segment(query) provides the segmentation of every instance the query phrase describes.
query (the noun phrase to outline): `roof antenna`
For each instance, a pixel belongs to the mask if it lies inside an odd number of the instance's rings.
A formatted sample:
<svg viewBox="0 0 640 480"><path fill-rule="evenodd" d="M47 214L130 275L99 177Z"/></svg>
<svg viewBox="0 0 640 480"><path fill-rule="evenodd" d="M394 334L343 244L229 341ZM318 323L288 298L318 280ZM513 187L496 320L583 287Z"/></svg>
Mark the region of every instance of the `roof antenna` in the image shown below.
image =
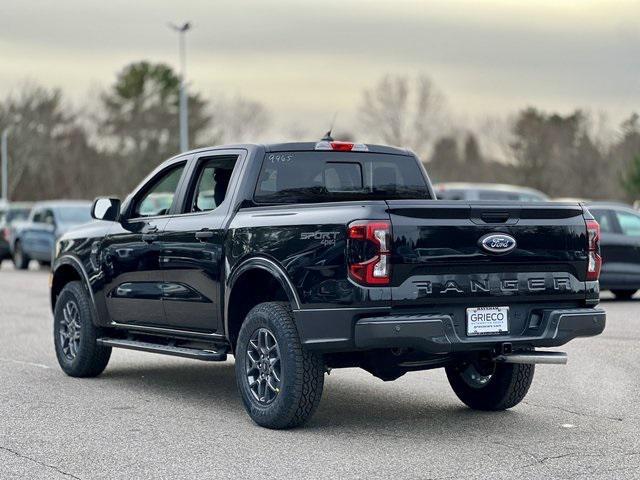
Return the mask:
<svg viewBox="0 0 640 480"><path fill-rule="evenodd" d="M335 112L329 129L321 140L323 141L327 141L331 142L334 141L333 137L331 136L332 132L337 115L337 112Z"/></svg>

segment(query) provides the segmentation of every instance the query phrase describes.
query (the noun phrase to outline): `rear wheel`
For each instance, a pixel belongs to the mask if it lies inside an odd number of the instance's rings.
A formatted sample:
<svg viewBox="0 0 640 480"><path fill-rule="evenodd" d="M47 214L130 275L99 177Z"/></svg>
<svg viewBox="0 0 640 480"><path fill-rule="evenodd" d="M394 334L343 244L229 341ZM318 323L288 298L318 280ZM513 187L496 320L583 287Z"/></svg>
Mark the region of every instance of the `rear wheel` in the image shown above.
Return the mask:
<svg viewBox="0 0 640 480"><path fill-rule="evenodd" d="M275 429L282 429L294 427L304 423L313 415L321 399L324 380L324 364L321 356L305 350L301 344L290 307L286 304L271 302L257 305L248 314L240 330L236 347L235 358L236 379L245 408L254 422L264 427Z"/></svg>
<svg viewBox="0 0 640 480"><path fill-rule="evenodd" d="M481 364L477 362L461 363L454 366L446 367L446 371L449 382L455 393L462 402L472 409L494 411L504 410L513 407L522 401L526 395L532 382L534 374L534 364L503 364L491 363Z"/></svg>
<svg viewBox="0 0 640 480"><path fill-rule="evenodd" d="M94 377L103 372L107 365L111 354L111 348L97 345L96 340L98 336L99 330L93 323L90 299L88 294L79 281L74 281L67 284L61 292L56 302L54 314L54 344L59 365L66 374L73 377Z"/></svg>
<svg viewBox="0 0 640 480"><path fill-rule="evenodd" d="M617 299L622 300L630 300L636 292L636 290L621 290L615 289L617 290L611 290Z"/></svg>
<svg viewBox="0 0 640 480"><path fill-rule="evenodd" d="M29 268L30 258L24 252L20 242L18 240L15 244L13 256L13 262L16 268L21 270L25 270Z"/></svg>

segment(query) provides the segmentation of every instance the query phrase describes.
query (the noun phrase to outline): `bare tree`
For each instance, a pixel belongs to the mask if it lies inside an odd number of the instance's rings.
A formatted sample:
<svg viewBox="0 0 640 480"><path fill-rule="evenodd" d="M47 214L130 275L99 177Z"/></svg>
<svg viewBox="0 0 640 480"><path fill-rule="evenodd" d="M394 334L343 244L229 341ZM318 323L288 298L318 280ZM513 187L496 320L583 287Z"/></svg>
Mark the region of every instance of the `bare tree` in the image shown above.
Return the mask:
<svg viewBox="0 0 640 480"><path fill-rule="evenodd" d="M221 98L213 102L212 115L213 137L216 142L227 143L239 143L249 141L255 141L268 128L270 121L270 116L265 106L259 102L238 96L231 99Z"/></svg>
<svg viewBox="0 0 640 480"><path fill-rule="evenodd" d="M82 198L94 190L93 180L104 171L100 154L88 143L86 132L79 122L76 113L65 104L61 91L57 89L47 89L32 83L25 83L15 95L10 95L0 103L0 129L10 126L9 147L9 197L15 200L31 200L61 197Z"/></svg>
<svg viewBox="0 0 640 480"><path fill-rule="evenodd" d="M425 76L418 76L413 82L407 77L386 75L371 89L365 90L359 110L359 115L365 134L371 136L374 140L389 144L409 147L418 153L424 154L436 131L443 126L443 111L444 99L429 78Z"/></svg>

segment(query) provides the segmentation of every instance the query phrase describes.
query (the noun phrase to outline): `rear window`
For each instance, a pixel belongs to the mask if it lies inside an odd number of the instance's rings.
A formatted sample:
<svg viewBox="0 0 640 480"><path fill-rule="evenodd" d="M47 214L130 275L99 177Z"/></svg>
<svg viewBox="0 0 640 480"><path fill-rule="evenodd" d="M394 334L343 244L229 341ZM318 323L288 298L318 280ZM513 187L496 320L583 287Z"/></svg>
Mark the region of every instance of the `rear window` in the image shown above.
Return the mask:
<svg viewBox="0 0 640 480"><path fill-rule="evenodd" d="M319 202L349 200L397 199L421 199L430 198L426 182L418 165L413 157L397 155L343 152L317 152L286 152L266 154L263 163L253 199L258 203L278 203Z"/></svg>

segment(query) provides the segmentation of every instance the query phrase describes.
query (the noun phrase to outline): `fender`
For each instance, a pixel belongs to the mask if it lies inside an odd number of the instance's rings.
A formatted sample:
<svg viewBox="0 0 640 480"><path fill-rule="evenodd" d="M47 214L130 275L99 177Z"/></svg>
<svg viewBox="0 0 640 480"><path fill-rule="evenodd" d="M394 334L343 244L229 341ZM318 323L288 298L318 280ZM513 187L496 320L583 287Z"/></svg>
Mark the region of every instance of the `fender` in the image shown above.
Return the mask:
<svg viewBox="0 0 640 480"><path fill-rule="evenodd" d="M94 315L94 325L98 317L96 304L94 294L89 281L89 277L84 266L80 260L74 256L69 254L64 254L55 260L52 270L50 280L50 289L52 288L56 273L61 266L68 265L72 267L79 275L85 288L89 293ZM55 304L52 289L50 295L50 299L52 311L55 311Z"/></svg>
<svg viewBox="0 0 640 480"><path fill-rule="evenodd" d="M271 259L264 257L252 257L243 261L228 275L224 295L224 324L225 332L229 332L228 323L228 308L230 295L237 280L243 273L256 268L268 271L278 280L288 297L294 311L301 310L300 301L294 286L283 267Z"/></svg>

